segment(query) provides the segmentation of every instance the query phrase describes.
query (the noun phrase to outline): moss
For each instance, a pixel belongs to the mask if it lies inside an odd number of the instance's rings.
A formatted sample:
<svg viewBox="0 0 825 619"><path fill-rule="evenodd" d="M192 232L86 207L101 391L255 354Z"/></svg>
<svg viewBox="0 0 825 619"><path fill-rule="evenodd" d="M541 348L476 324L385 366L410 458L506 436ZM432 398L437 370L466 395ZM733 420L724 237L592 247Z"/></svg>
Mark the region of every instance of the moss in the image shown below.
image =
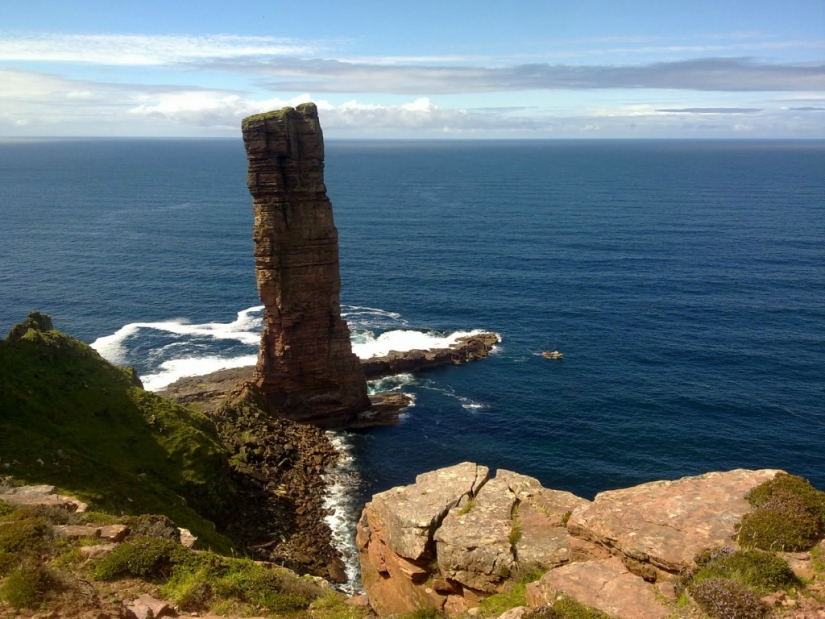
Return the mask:
<svg viewBox="0 0 825 619"><path fill-rule="evenodd" d="M213 522L220 526L230 520L235 495L227 455L211 422L199 413L136 387L132 371L109 364L88 346L55 330L40 330L29 326L19 339L0 341L0 451L6 461L15 462L7 473L28 483L53 485L90 503L98 510L116 514L162 513L193 532L204 545L228 553L232 546L228 539L216 533Z"/></svg>
<svg viewBox="0 0 825 619"><path fill-rule="evenodd" d="M690 575L690 582L697 583L710 579L722 579L733 580L744 586L754 589L763 594L799 586L801 583L785 560L773 554L756 550L745 550L729 551L725 549L716 549L702 552L694 558L698 568Z"/></svg>
<svg viewBox="0 0 825 619"><path fill-rule="evenodd" d="M49 331L53 330L53 324L50 316L36 311L30 313L24 321L12 327L5 339L11 341L15 341L20 339L26 335L30 329L37 331Z"/></svg>
<svg viewBox="0 0 825 619"><path fill-rule="evenodd" d="M811 551L811 555L814 569L817 571L821 572L825 571L825 546L820 545L815 548Z"/></svg>
<svg viewBox="0 0 825 619"><path fill-rule="evenodd" d="M2 501L0 501L0 518L8 515L15 511L15 506L9 504Z"/></svg>
<svg viewBox="0 0 825 619"><path fill-rule="evenodd" d="M521 583L515 583L507 587L502 592L489 596L482 601L480 607L480 615L483 617L498 617L506 611L519 606L526 606L526 601L525 584Z"/></svg>
<svg viewBox="0 0 825 619"><path fill-rule="evenodd" d="M740 583L733 580L721 578L710 578L699 582L692 584L689 590L692 597L700 608L711 617L718 619L760 619L766 616L771 610L759 598L757 594Z"/></svg>
<svg viewBox="0 0 825 619"><path fill-rule="evenodd" d="M811 549L821 537L822 529L819 517L809 511L802 500L789 494L775 496L744 517L737 535L737 541L744 547L753 547L775 551L799 551Z"/></svg>
<svg viewBox="0 0 825 619"><path fill-rule="evenodd" d="M521 524L519 520L514 520L511 531L508 538L511 546L514 550L518 543L521 539L522 535Z"/></svg>
<svg viewBox="0 0 825 619"><path fill-rule="evenodd" d="M0 590L0 596L16 609L37 609L43 604L45 595L54 584L53 576L41 565L24 565L12 572L6 577Z"/></svg>

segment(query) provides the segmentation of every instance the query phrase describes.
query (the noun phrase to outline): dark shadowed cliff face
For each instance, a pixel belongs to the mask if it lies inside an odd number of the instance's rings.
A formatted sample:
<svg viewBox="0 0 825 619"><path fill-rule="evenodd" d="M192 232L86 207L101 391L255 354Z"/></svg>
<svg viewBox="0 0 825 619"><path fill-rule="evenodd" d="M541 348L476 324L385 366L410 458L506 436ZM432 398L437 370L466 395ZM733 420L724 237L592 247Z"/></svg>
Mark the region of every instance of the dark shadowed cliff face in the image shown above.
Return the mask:
<svg viewBox="0 0 825 619"><path fill-rule="evenodd" d="M257 286L265 309L265 323L254 381L275 408L291 419L329 426L343 425L352 421L358 411L370 407L364 373L351 349L349 329L340 316L340 279L337 232L323 177L324 153L323 137L314 103L248 117L243 122L243 136L249 163L248 186L254 200L254 233Z"/></svg>

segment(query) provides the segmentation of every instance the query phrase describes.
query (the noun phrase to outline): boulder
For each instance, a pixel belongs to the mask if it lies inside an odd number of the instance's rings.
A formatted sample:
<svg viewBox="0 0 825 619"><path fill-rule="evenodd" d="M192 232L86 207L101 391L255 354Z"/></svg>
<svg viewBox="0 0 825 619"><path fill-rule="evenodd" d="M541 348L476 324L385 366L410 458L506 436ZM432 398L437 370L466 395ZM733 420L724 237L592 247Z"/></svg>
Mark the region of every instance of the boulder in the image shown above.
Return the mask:
<svg viewBox="0 0 825 619"><path fill-rule="evenodd" d="M470 463L458 465L418 476L415 484L377 494L366 507L357 528L363 582L374 610L380 614L409 612L422 607L435 607L450 616L461 614L478 606L484 597L501 591L513 576L537 567L551 568L569 561L568 534L563 522L573 509L588 502L569 493L546 489L534 478L499 469L495 478L487 482L489 469Z"/></svg>
<svg viewBox="0 0 825 619"><path fill-rule="evenodd" d="M117 547L118 544L114 543L110 543L108 544L101 544L89 546L84 546L80 548L80 552L88 559L101 559Z"/></svg>
<svg viewBox="0 0 825 619"><path fill-rule="evenodd" d="M130 528L124 525L119 525L110 525L99 527L99 537L104 540L117 543L123 541L130 532Z"/></svg>
<svg viewBox="0 0 825 619"><path fill-rule="evenodd" d="M198 538L191 533L188 529L179 527L178 531L180 535L180 543L184 546L193 550L198 548Z"/></svg>
<svg viewBox="0 0 825 619"><path fill-rule="evenodd" d="M519 606L506 611L497 618L500 619L520 619L531 610L529 607L523 606Z"/></svg>
<svg viewBox="0 0 825 619"><path fill-rule="evenodd" d="M74 497L59 495L55 487L50 485L28 485L15 487L0 491L0 501L19 506L35 506L39 505L57 507L74 512L85 512L88 508L87 504Z"/></svg>
<svg viewBox="0 0 825 619"><path fill-rule="evenodd" d="M147 608L151 611L151 617L157 618L174 614L173 609L173 604L169 602L158 600L147 594L139 596L133 603L131 607L140 606Z"/></svg>
<svg viewBox="0 0 825 619"><path fill-rule="evenodd" d="M56 535L60 537L71 539L94 538L99 538L101 529L97 527L78 525L57 525L53 527Z"/></svg>
<svg viewBox="0 0 825 619"><path fill-rule="evenodd" d="M591 504L581 505L574 510L568 521L568 530L577 540L571 544L574 560L602 559L611 555L620 557L630 570L650 581L674 578L680 571L693 567L693 556L705 549L716 546L736 546L733 538L744 514L752 510L744 496L754 487L772 478L781 471L770 469L752 471L738 469L726 472L714 472L672 481L656 481L630 488L599 493Z"/></svg>
<svg viewBox="0 0 825 619"><path fill-rule="evenodd" d="M534 608L554 602L558 596L564 594L613 616L626 619L664 619L672 613L664 604L658 601L654 587L629 571L618 557L614 557L603 561L589 561L569 564L549 571L538 581L527 585L527 601L529 606Z"/></svg>
<svg viewBox="0 0 825 619"><path fill-rule="evenodd" d="M473 497L487 480L489 469L467 462L455 466L419 475L415 484L395 488L375 495L372 501L366 505L357 527L357 538L362 570L362 579L372 607L379 614L411 612L422 607L442 608L448 596L426 585L435 559L434 533L451 508L459 504L463 497Z"/></svg>

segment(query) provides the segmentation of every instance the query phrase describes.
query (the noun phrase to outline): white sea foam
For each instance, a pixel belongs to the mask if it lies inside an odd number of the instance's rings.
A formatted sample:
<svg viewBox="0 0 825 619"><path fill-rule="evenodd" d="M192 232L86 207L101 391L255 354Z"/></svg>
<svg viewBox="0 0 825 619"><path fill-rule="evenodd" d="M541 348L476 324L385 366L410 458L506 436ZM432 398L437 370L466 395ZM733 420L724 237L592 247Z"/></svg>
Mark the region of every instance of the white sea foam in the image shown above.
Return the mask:
<svg viewBox="0 0 825 619"><path fill-rule="evenodd" d="M405 352L416 349L425 350L443 348L448 348L457 342L459 338L482 333L482 330L464 331L458 331L445 335L432 331L426 332L411 330L391 330L383 333L376 337L372 332L355 333L353 339L353 352L361 359L387 355L390 351Z"/></svg>
<svg viewBox="0 0 825 619"><path fill-rule="evenodd" d="M255 364L258 356L254 354L228 358L215 356L181 358L165 361L160 364L157 371L151 374L141 376L141 380L146 390L151 391L158 391L178 380L185 377L202 376L219 370L250 366Z"/></svg>
<svg viewBox="0 0 825 619"><path fill-rule="evenodd" d="M343 432L328 431L327 435L334 448L339 452L339 458L335 465L326 470L323 475L327 485L323 506L328 512L325 520L331 531L333 546L342 553L348 582L339 587L350 595L362 592L358 551L355 540L355 523L358 517L358 490L361 483L361 477L355 464L349 435Z"/></svg>
<svg viewBox="0 0 825 619"><path fill-rule="evenodd" d="M130 338L138 335L141 329L150 329L182 336L204 336L219 340L235 340L244 344L257 345L260 339L260 330L262 326L262 318L255 314L260 314L264 308L260 306L256 306L238 312L237 319L230 323L215 323L191 324L182 319L159 322L131 323L126 325L114 333L97 339L90 345L105 358L111 362L118 363L122 362L126 355L126 341Z"/></svg>
<svg viewBox="0 0 825 619"><path fill-rule="evenodd" d="M369 396L378 393L383 393L391 391L398 391L405 387L416 383L416 378L411 374L406 373L402 374L389 376L373 380L367 382Z"/></svg>

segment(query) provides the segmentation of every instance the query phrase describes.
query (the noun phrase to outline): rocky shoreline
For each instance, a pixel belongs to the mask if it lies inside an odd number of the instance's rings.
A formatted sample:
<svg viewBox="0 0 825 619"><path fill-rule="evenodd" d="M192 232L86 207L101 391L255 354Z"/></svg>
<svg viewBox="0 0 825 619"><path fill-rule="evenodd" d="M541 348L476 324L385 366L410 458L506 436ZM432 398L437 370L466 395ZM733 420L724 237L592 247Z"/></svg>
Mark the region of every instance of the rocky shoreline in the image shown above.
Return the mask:
<svg viewBox="0 0 825 619"><path fill-rule="evenodd" d="M323 505L330 489L325 474L334 467L340 456L324 429L273 415L265 399L256 397L257 391L251 380L253 367L219 370L206 376L183 378L157 393L182 404L193 405L213 420L226 447L230 449L233 468L245 495L238 505L238 515L226 532L241 544L254 558L282 565L298 572L322 576L338 584L348 582L341 548L336 548L327 520L331 509ZM361 362L367 376L373 379L400 372L414 372L445 365L454 365L487 357L500 339L495 333L480 333L462 337L451 348L395 352ZM350 428L397 424L399 415L411 403L408 395L392 392L370 396L372 407L360 413Z"/></svg>
<svg viewBox="0 0 825 619"><path fill-rule="evenodd" d="M482 332L460 337L451 347L425 350L414 349L409 351L391 351L387 355L361 360L361 365L368 381L401 373L414 373L446 365L457 365L486 358L500 341L498 333ZM207 413L214 412L238 382L252 380L254 365L221 370L206 375L181 378L156 393L185 405L196 405L200 411Z"/></svg>

